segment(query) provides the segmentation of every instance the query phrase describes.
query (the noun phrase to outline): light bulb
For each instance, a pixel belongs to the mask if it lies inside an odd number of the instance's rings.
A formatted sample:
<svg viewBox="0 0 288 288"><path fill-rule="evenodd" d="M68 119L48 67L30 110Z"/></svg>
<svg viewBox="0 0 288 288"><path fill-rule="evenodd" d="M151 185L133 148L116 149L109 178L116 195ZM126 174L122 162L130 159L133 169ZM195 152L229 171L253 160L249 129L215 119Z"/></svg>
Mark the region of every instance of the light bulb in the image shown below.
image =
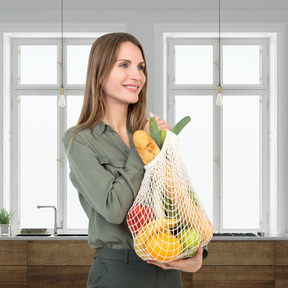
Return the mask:
<svg viewBox="0 0 288 288"><path fill-rule="evenodd" d="M222 92L222 87L220 83L217 90L217 94L216 105L220 107L221 106L223 105Z"/></svg>
<svg viewBox="0 0 288 288"><path fill-rule="evenodd" d="M60 96L58 105L62 108L66 105L66 102L64 94L65 94L65 88L62 86L61 85L60 92Z"/></svg>

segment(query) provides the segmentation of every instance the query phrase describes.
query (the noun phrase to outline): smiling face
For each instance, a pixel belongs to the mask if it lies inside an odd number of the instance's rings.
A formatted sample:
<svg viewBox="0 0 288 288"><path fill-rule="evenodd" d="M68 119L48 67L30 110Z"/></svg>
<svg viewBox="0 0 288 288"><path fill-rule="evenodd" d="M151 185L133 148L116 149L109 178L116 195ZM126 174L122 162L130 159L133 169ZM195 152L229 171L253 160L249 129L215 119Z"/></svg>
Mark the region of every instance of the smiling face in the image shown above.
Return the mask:
<svg viewBox="0 0 288 288"><path fill-rule="evenodd" d="M125 42L120 45L119 50L116 61L110 73L103 83L103 92L104 90L106 104L115 103L129 105L137 102L139 93L145 83L146 79L145 75L143 70L145 66L141 51L138 47L130 42Z"/></svg>

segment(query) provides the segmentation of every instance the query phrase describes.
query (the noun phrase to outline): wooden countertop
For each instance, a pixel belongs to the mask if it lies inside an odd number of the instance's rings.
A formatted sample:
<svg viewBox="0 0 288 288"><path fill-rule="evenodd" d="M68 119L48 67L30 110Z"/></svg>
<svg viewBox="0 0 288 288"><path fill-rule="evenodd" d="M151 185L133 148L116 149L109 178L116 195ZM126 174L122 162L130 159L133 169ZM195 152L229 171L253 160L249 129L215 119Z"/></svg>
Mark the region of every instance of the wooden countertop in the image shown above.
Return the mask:
<svg viewBox="0 0 288 288"><path fill-rule="evenodd" d="M212 240L210 241L287 241L288 239L288 234L284 234L282 235L278 235L256 236L213 236ZM48 241L46 240L52 241L59 240L63 241L64 240L68 241L69 240L77 241L78 240L88 240L88 236L56 236L50 235L52 236L20 236L4 237L0 237L0 242L1 240L12 241L19 240L19 241L23 240L27 241L36 240L42 241L43 240Z"/></svg>

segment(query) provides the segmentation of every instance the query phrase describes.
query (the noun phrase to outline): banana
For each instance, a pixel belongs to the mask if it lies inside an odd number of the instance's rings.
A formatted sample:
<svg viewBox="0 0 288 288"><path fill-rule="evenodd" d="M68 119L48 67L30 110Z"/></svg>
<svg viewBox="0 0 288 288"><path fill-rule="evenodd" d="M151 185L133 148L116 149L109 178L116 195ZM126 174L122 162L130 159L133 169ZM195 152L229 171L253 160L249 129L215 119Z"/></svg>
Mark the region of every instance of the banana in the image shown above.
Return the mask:
<svg viewBox="0 0 288 288"><path fill-rule="evenodd" d="M169 232L168 230L172 228L177 225L180 221L180 219L167 219L163 218L161 219L157 219L150 222L141 229L137 234L134 240L134 247L136 252L138 256L144 260L147 260L149 257L146 252L146 248L145 244L149 237L159 232Z"/></svg>

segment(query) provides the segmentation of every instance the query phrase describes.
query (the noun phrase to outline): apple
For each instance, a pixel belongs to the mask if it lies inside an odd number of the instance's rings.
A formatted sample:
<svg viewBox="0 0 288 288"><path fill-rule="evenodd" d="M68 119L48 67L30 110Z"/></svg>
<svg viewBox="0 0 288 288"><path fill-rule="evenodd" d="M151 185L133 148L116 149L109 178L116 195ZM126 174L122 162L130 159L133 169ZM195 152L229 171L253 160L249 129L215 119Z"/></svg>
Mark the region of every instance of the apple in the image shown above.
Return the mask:
<svg viewBox="0 0 288 288"><path fill-rule="evenodd" d="M182 253L188 254L187 255L187 257L192 257L195 255L198 248L200 244L201 239L199 234L197 230L189 228L187 228L182 230L181 230L177 237L181 243L183 248Z"/></svg>
<svg viewBox="0 0 288 288"><path fill-rule="evenodd" d="M136 205L129 210L129 211L127 215L127 223L129 228L132 233L136 233L136 234L146 225L151 221L153 220L154 216L153 210L148 206Z"/></svg>

